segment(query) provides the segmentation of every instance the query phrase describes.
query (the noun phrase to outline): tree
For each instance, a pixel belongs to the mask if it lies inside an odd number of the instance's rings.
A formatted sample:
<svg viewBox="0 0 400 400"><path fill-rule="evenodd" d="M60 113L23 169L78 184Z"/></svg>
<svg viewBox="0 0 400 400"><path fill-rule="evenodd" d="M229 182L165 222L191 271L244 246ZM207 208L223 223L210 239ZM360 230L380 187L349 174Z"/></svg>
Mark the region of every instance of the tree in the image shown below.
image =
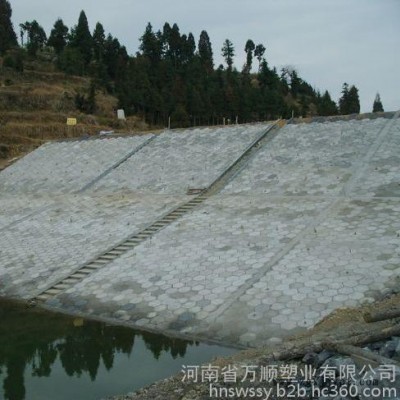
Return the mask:
<svg viewBox="0 0 400 400"><path fill-rule="evenodd" d="M106 44L106 40L104 28L100 22L97 22L92 36L93 42L93 58L91 62L89 70L89 74L93 77L95 77L98 82L111 89L109 75L107 70L107 66L105 62Z"/></svg>
<svg viewBox="0 0 400 400"><path fill-rule="evenodd" d="M232 69L234 53L234 49L233 44L229 39L226 39L221 50L222 52L222 56L224 57L228 67L228 71L231 71Z"/></svg>
<svg viewBox="0 0 400 400"><path fill-rule="evenodd" d="M298 75L297 71L294 69L292 69L290 73L290 90L292 94L295 98L299 95L300 89L302 82L301 78Z"/></svg>
<svg viewBox="0 0 400 400"><path fill-rule="evenodd" d="M122 71L127 63L128 56L125 47L120 45L118 39L114 38L109 33L104 43L104 62L107 68L107 72L110 78L115 80L117 79L121 79Z"/></svg>
<svg viewBox="0 0 400 400"><path fill-rule="evenodd" d="M280 80L275 68L271 70L268 66L268 64L264 57L260 64L258 76L258 80L260 84L260 86L263 90L267 88L270 89L278 89L278 88L280 84Z"/></svg>
<svg viewBox="0 0 400 400"><path fill-rule="evenodd" d="M162 34L162 50L164 54L168 52L169 50L169 42L171 31L171 27L169 23L167 22L166 22L163 27Z"/></svg>
<svg viewBox="0 0 400 400"><path fill-rule="evenodd" d="M259 71L261 67L261 61L262 63L264 52L265 54L266 49L263 44L259 44L255 47L254 54L254 55L257 59L259 63Z"/></svg>
<svg viewBox="0 0 400 400"><path fill-rule="evenodd" d="M192 61L195 55L196 47L196 45L194 37L192 33L189 33L185 41L184 39L185 35L182 36L183 42L182 57L182 61L186 63Z"/></svg>
<svg viewBox="0 0 400 400"><path fill-rule="evenodd" d="M252 65L253 53L254 49L255 51L255 45L253 41L249 39L249 41L248 39L245 46L246 58L246 63L243 69L243 71L245 74L249 74L251 70Z"/></svg>
<svg viewBox="0 0 400 400"><path fill-rule="evenodd" d="M212 45L211 44L210 39L206 31L203 30L200 35L199 41L198 44L198 52L200 59L201 64L206 71L210 73L213 69L214 66L213 59Z"/></svg>
<svg viewBox="0 0 400 400"><path fill-rule="evenodd" d="M19 24L20 29L21 45L24 46L24 39L25 33L28 37L28 33L30 28L31 23L27 21L27 22ZM26 39L29 40L29 38Z"/></svg>
<svg viewBox="0 0 400 400"><path fill-rule="evenodd" d="M171 128L188 127L190 124L190 119L185 107L182 103L179 103L175 108L172 114L171 115Z"/></svg>
<svg viewBox="0 0 400 400"><path fill-rule="evenodd" d="M46 33L36 20L34 20L31 22L28 21L20 25L22 29L26 30L27 34L27 42L26 46L28 51L28 54L33 57L36 57L37 51L43 48L47 41Z"/></svg>
<svg viewBox="0 0 400 400"><path fill-rule="evenodd" d="M103 85L108 91L118 97L119 105L130 114L136 113L152 124L165 125L170 115L174 126L187 126L191 124L222 122L222 117L234 121L237 115L241 122L275 118L280 116L289 117L293 108L297 115L336 114L336 105L327 92L322 96L316 93L312 86L298 76L297 72L292 68L286 68L280 77L275 67L270 68L264 57L265 48L262 44L256 45L249 39L244 47L246 54L246 62L242 74L233 68L234 50L233 44L227 39L221 49L227 63L214 71L213 53L211 43L206 31L201 32L196 53L196 44L191 33L182 33L177 25L166 23L162 29L155 31L149 22L140 40L140 49L135 57L129 57L124 47L111 34L105 38L104 28L98 22L93 32L91 53L92 57L89 64L85 64L81 49L76 44L77 28L71 36L71 42L65 47L57 61L64 71L72 73L87 74L99 85ZM85 112L91 112L95 92L92 89L90 97L88 92L76 96L76 105ZM250 75L254 56L259 60L258 73Z"/></svg>
<svg viewBox="0 0 400 400"><path fill-rule="evenodd" d="M101 61L102 60L104 56L105 46L105 37L106 39L105 32L103 26L100 22L97 22L93 34L93 41L94 57L97 61Z"/></svg>
<svg viewBox="0 0 400 400"><path fill-rule="evenodd" d="M352 85L349 90L349 97L348 95L349 101L349 108L350 114L357 113L357 115L360 111L360 103L359 99L358 90L354 85Z"/></svg>
<svg viewBox="0 0 400 400"><path fill-rule="evenodd" d="M75 75L83 75L85 71L85 63L82 55L79 49L70 46L66 46L64 50L60 55L57 61L57 66L63 71L68 74Z"/></svg>
<svg viewBox="0 0 400 400"><path fill-rule="evenodd" d="M168 50L166 52L166 57L171 60L175 68L176 68L180 61L180 58L182 50L182 39L181 37L179 28L177 24L175 22L169 32L169 34L167 38L166 38L168 46Z"/></svg>
<svg viewBox="0 0 400 400"><path fill-rule="evenodd" d="M13 47L18 46L17 37L14 31L13 26L11 21L12 11L10 4L7 0L0 0L0 54L4 54L7 50Z"/></svg>
<svg viewBox="0 0 400 400"><path fill-rule="evenodd" d="M339 110L342 115L346 115L360 112L360 104L359 99L358 90L353 84L349 89L349 85L344 82L342 90L342 96L339 100Z"/></svg>
<svg viewBox="0 0 400 400"><path fill-rule="evenodd" d="M64 49L67 43L68 31L69 31L68 27L64 24L62 19L57 19L57 20L54 24L53 29L52 29L47 43L49 47L50 46L53 47L57 55L60 55L61 53Z"/></svg>
<svg viewBox="0 0 400 400"><path fill-rule="evenodd" d="M383 106L381 101L379 93L377 93L373 104L373 112L384 112Z"/></svg>
<svg viewBox="0 0 400 400"><path fill-rule="evenodd" d="M322 97L318 92L317 99L317 109L318 115L325 116L337 115L337 107L334 101L332 100L330 95L327 89Z"/></svg>
<svg viewBox="0 0 400 400"><path fill-rule="evenodd" d="M349 101L348 96L349 98L349 87L347 83L345 82L342 87L342 95L340 99L339 100L339 106L340 114L343 115L349 114L348 109L348 105Z"/></svg>
<svg viewBox="0 0 400 400"><path fill-rule="evenodd" d="M294 66L290 65L286 66L282 68L282 73L281 78L283 82L290 87L290 91L294 98L297 98L298 95L303 94L307 94L309 95L311 93L304 93L305 86L303 81L299 76Z"/></svg>
<svg viewBox="0 0 400 400"><path fill-rule="evenodd" d="M86 65L88 65L92 57L93 41L89 28L87 18L85 13L82 9L78 20L78 24L72 29L70 36L70 46L78 49L81 53Z"/></svg>
<svg viewBox="0 0 400 400"><path fill-rule="evenodd" d="M163 48L163 40L156 35L153 31L151 23L148 23L144 33L140 39L141 43L139 47L142 52L143 56L148 58L153 64L157 63L161 60Z"/></svg>

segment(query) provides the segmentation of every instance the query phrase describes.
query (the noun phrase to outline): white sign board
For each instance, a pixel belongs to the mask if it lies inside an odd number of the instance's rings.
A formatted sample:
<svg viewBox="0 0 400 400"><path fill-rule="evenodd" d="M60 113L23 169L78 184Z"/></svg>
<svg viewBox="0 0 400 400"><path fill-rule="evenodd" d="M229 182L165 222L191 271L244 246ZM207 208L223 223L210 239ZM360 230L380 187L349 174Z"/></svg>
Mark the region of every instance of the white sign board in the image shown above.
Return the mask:
<svg viewBox="0 0 400 400"><path fill-rule="evenodd" d="M126 118L125 119L125 114L124 109L118 109L117 111L117 115L118 119L120 119L125 120Z"/></svg>

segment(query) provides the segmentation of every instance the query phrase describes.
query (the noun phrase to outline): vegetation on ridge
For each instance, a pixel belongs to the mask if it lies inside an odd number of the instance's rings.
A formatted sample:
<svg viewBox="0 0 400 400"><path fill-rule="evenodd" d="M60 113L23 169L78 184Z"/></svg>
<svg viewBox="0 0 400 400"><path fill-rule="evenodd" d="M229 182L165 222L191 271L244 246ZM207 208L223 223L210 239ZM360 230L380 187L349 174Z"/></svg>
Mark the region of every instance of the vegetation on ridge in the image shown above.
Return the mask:
<svg viewBox="0 0 400 400"><path fill-rule="evenodd" d="M267 49L263 44L255 44L250 38L245 45L246 60L241 72L234 68L234 58L237 51L230 40L226 38L221 51L227 65L215 66L211 41L206 31L202 31L197 43L192 33L181 33L177 24L165 23L161 30L155 31L149 22L140 40L140 49L134 56L130 56L117 38L106 34L101 23L97 22L94 31L90 32L88 21L85 12L81 11L76 27L68 28L60 18L55 22L48 39L43 29L36 20L20 24L21 47L17 48L16 37L11 22L11 8L7 0L0 0L0 7L7 11L2 13L2 24L8 28L0 32L0 53L5 55L3 66L21 71L26 58L34 59L45 53L58 70L68 74L90 77L97 88L102 88L118 98L118 106L125 109L126 115L138 115L152 125L166 126L170 117L173 126L208 125L231 121L248 122L273 119L280 117L345 114L359 112L358 89L345 83L343 95L337 107L327 90L322 94L299 76L295 69L288 67L279 72L269 65L266 57ZM80 110L90 113L94 111L94 105L87 105ZM83 103L78 101L78 108Z"/></svg>

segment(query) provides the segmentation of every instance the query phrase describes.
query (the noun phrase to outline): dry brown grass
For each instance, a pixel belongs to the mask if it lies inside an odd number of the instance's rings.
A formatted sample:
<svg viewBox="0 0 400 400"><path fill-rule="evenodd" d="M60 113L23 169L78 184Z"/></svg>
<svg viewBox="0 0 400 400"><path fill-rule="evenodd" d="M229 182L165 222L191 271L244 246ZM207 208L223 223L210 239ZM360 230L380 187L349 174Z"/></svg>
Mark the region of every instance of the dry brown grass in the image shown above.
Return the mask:
<svg viewBox="0 0 400 400"><path fill-rule="evenodd" d="M87 135L91 136L96 135L101 129L108 130L109 126L79 124L75 126L68 126L64 123L49 123L45 124L25 123L10 123L0 129L0 159L8 159L19 156L28 152L32 151L47 141L58 140L82 137Z"/></svg>
<svg viewBox="0 0 400 400"><path fill-rule="evenodd" d="M90 79L84 77L70 76L60 72L55 72L50 63L35 62L28 65L23 74L7 69L1 69L0 86L0 159L8 159L32 150L49 140L65 139L97 134L101 130L131 131L137 129L138 121L134 118L122 123L116 119L115 112L117 105L117 99L99 90L96 94L97 109L95 115L87 115L79 113L75 107L75 97L77 93L87 93L90 83ZM76 117L79 123L75 126L66 126L67 117Z"/></svg>
<svg viewBox="0 0 400 400"><path fill-rule="evenodd" d="M0 124L4 126L10 123L41 123L39 124L56 122L59 123L65 123L68 114L64 113L59 113L47 110L43 110L39 112L35 111L28 111L24 112L18 111L6 111L0 112Z"/></svg>
<svg viewBox="0 0 400 400"><path fill-rule="evenodd" d="M18 111L50 110L60 112L70 112L75 110L74 98L77 93L87 93L90 85L90 79L86 77L71 76L60 72L48 71L49 62L40 64L36 62L31 65L22 73L18 73L12 70L5 68L1 70L0 85L0 110ZM98 105L97 114L111 117L117 105L117 99L101 91L97 91L96 96L96 101ZM35 68L30 70L29 67Z"/></svg>
<svg viewBox="0 0 400 400"><path fill-rule="evenodd" d="M110 127L99 125L78 124L75 126L68 126L64 123L49 123L45 124L25 123L10 123L1 129L0 134L0 143L5 143L9 144L14 143L27 143L32 141L30 140L43 141L78 137L86 134L91 135L97 134L101 130L106 130Z"/></svg>

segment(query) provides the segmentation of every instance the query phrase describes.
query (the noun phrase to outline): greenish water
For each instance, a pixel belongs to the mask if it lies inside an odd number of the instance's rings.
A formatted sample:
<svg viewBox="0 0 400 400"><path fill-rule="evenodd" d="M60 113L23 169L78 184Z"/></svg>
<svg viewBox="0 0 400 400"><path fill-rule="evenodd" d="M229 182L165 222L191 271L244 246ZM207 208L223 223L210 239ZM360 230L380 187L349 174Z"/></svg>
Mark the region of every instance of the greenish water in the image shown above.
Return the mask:
<svg viewBox="0 0 400 400"><path fill-rule="evenodd" d="M99 400L107 396L127 393L180 371L183 365L199 365L218 355L232 355L238 350L169 338L164 336L135 331L127 328L112 326L97 322L71 318L58 314L44 312L37 309L28 309L18 304L0 301L0 400Z"/></svg>

